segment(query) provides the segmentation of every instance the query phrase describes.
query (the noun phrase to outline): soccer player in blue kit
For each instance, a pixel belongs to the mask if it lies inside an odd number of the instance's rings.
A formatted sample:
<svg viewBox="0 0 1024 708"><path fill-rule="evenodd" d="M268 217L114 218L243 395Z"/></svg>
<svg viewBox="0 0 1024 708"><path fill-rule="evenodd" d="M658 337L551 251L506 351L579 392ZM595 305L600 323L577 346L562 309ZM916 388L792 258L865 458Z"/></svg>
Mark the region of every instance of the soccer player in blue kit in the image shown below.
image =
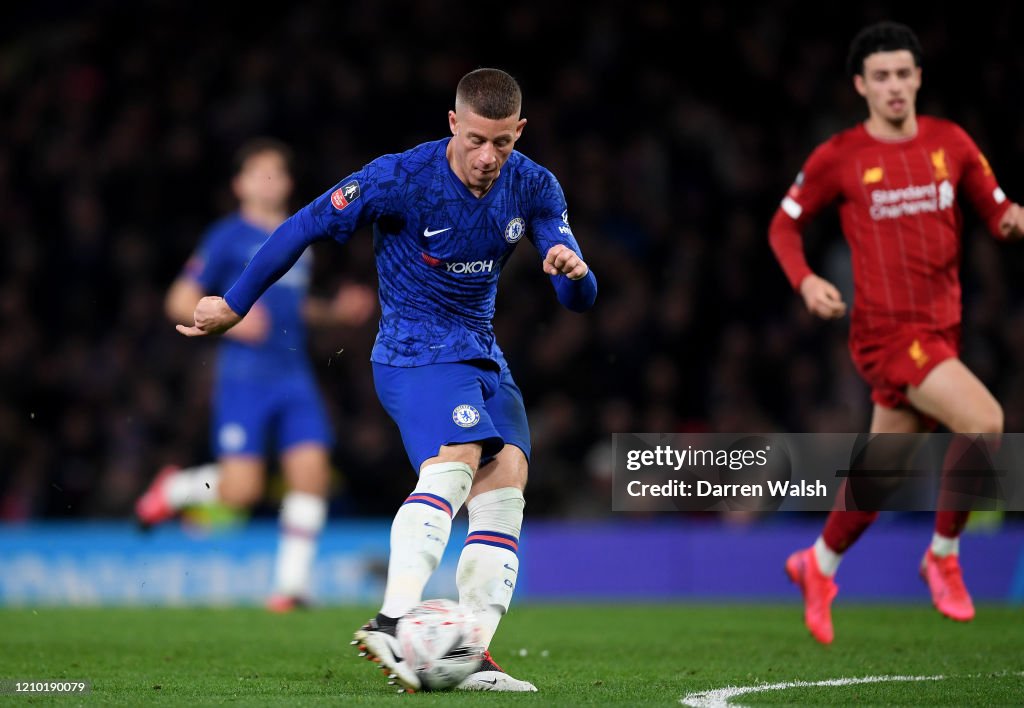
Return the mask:
<svg viewBox="0 0 1024 708"><path fill-rule="evenodd" d="M262 291L284 274L310 243L324 238L344 243L360 225L373 224L382 318L371 358L378 398L399 427L409 459L419 472L417 485L394 517L385 599L379 614L355 633L356 642L368 657L380 661L408 691L421 688L417 675L402 661L395 635L396 620L421 601L423 589L447 545L453 516L466 504L470 525L457 570L460 601L480 618L488 645L510 603L518 575L518 542L522 524L530 442L523 400L494 337L492 322L498 277L516 245L525 237L537 247L560 302L575 312L591 308L598 288L571 231L564 196L555 176L514 149L527 120L520 118L521 91L516 81L502 70L483 68L469 73L457 84L455 109L448 114L451 137L420 145L404 153L378 157L292 216L275 232L223 298L208 297L197 303L193 326L177 326L187 336L219 334L238 324ZM507 675L488 655L482 667L458 686L468 690L535 691L534 685Z"/></svg>
<svg viewBox="0 0 1024 708"><path fill-rule="evenodd" d="M375 309L371 289L358 286L343 287L332 303L308 296L312 255L307 252L269 289L219 347L213 402L212 438L217 463L184 470L169 466L163 469L136 504L136 517L145 525L158 524L175 516L183 507L220 503L237 508L250 507L262 498L265 474L264 453L271 442L275 445L289 490L281 502L281 535L274 575L274 591L266 606L273 611L286 611L309 600L312 568L318 537L326 519L331 430L305 348L306 324L363 324ZM212 225L181 275L172 284L165 301L168 316L175 322L189 322L197 302L206 293L221 293L232 284L272 231L286 219L293 182L290 173L291 150L279 141L263 138L248 142L238 152L232 188L239 201L239 210Z"/></svg>

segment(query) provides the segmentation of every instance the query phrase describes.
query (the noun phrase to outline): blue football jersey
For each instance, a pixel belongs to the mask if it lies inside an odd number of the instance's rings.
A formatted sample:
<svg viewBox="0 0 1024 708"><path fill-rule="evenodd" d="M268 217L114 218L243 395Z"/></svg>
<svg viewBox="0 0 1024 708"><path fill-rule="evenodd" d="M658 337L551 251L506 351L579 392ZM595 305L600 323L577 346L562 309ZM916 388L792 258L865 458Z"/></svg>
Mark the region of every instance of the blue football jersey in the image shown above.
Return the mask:
<svg viewBox="0 0 1024 708"><path fill-rule="evenodd" d="M292 372L302 372L308 369L308 357L305 349L306 329L302 315L302 307L308 291L311 271L311 254L307 250L290 269L268 288L258 301L267 311L270 321L270 333L266 341L258 344L248 344L229 338L222 339L218 363L220 376L236 378L278 378ZM223 294L235 281L270 235L266 231L246 221L237 213L213 223L204 236L200 245L185 267L185 274L195 280L207 294Z"/></svg>
<svg viewBox="0 0 1024 708"><path fill-rule="evenodd" d="M495 340L492 324L498 278L505 263L521 240L529 239L543 257L554 244L563 244L580 253L569 225L564 193L552 173L514 150L490 190L481 199L472 194L453 172L446 157L448 138L420 145L403 153L382 156L350 175L295 215L293 226L306 232L311 240L325 236L344 243L359 226L372 223L382 317L371 360L394 366L416 366L437 362L489 360L504 368L505 360Z"/></svg>

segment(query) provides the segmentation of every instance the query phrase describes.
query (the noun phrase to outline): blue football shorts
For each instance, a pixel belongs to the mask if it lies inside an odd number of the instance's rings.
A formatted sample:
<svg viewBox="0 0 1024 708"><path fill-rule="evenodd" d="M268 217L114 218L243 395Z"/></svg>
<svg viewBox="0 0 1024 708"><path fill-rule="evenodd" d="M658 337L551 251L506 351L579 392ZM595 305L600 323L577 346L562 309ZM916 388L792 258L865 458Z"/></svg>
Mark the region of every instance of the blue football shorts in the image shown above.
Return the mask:
<svg viewBox="0 0 1024 708"><path fill-rule="evenodd" d="M417 473L425 460L437 455L442 445L478 442L482 447L481 465L486 464L507 444L520 448L529 460L530 453L530 436L522 394L507 368L498 371L476 362L458 362L438 363L412 367L398 367L372 362L374 381L379 400L399 428L408 457Z"/></svg>
<svg viewBox="0 0 1024 708"><path fill-rule="evenodd" d="M226 376L219 377L214 392L212 431L213 450L217 457L229 455L263 455L272 451L280 453L297 444L313 442L329 447L333 446L333 436L323 402L316 384L311 375L291 375L281 378L234 378Z"/></svg>

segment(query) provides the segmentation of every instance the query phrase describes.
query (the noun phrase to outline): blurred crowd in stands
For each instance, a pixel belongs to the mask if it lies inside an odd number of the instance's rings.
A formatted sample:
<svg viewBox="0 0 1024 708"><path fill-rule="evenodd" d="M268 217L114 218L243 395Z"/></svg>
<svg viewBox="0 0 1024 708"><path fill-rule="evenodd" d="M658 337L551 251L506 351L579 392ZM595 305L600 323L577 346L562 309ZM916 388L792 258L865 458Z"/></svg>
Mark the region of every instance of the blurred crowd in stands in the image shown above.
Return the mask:
<svg viewBox="0 0 1024 708"><path fill-rule="evenodd" d="M533 0L495 7L442 0L284 3L274 6L110 0L83 4L41 2L11 9L0 50L0 521L52 517L127 517L138 493L163 463L193 464L209 459L208 404L213 344L177 336L163 313L162 298L209 222L234 208L229 186L232 152L250 137L270 134L297 151L296 209L372 158L444 136L457 79L477 66L501 66L521 80L527 127L517 149L553 170L566 192L573 229L600 282L598 304L585 316L561 310L531 246L524 242L501 278L495 329L527 402L535 444L528 497L530 516L609 515L610 435L614 432L745 431L857 432L866 429L871 403L846 354L846 324L814 321L788 286L767 245L767 222L811 149L828 136L867 115L843 68L848 39L865 23L889 17L915 26L926 51L919 111L960 121L987 154L1009 198L1024 201L1024 56L1015 40L1023 13L1010 3L995 13L939 3L928 16L887 15L884 2L839 8L801 0L774 0L738 15L721 4L598 0L583 12ZM363 328L318 330L309 345L337 427L335 515L389 515L415 482L395 428L375 400L368 359L376 323ZM967 206L963 254L964 358L1005 405L1008 432L1024 430L1024 245L999 243L987 235ZM369 230L342 246L317 244L315 290L327 296L343 282L376 283ZM811 264L853 298L846 252L834 213L825 214L807 236Z"/></svg>

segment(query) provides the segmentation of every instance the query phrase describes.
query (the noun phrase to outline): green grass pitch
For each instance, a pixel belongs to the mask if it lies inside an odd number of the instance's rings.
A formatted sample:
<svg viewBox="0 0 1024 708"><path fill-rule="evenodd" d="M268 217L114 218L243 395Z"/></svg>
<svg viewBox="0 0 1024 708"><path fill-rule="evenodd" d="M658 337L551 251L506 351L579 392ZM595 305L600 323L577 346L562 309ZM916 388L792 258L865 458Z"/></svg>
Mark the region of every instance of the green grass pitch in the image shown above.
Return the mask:
<svg viewBox="0 0 1024 708"><path fill-rule="evenodd" d="M380 673L348 644L353 631L371 614L370 608L324 608L280 617L255 608L227 609L0 609L0 680L89 680L94 690L85 696L0 696L0 704L67 705L406 705L567 706L572 705L677 706L684 695L726 687L886 675L943 677L926 681L795 688L732 697L730 705L796 704L805 705L1019 705L1024 703L1024 610L982 605L974 623L954 624L923 605L838 605L835 610L837 640L830 648L817 645L803 630L799 605L665 604L645 605L525 605L513 608L491 647L495 658L512 674L536 683L539 694L393 694Z"/></svg>

